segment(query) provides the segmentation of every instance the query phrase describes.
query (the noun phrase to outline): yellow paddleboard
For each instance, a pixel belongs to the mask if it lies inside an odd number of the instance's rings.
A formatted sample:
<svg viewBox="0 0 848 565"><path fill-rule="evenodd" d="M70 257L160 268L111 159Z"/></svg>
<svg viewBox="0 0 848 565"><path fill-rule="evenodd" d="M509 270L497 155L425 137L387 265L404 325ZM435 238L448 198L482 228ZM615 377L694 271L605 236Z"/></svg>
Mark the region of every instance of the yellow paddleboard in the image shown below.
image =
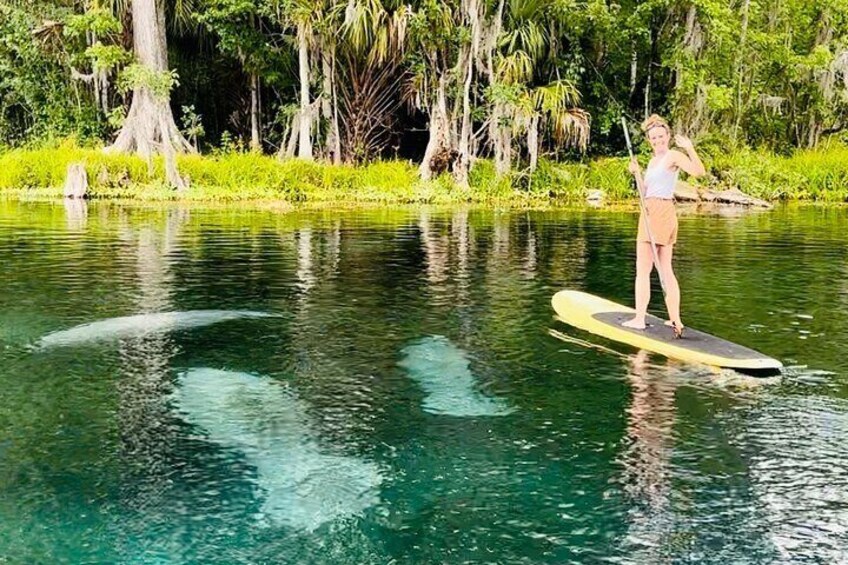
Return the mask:
<svg viewBox="0 0 848 565"><path fill-rule="evenodd" d="M647 319L648 327L644 330L637 330L620 326L622 322L633 316L633 309L584 292L564 290L554 294L552 305L559 318L564 322L594 334L682 361L755 372L778 372L782 367L781 363L756 351L687 327L683 339L674 339L672 328L665 326L663 320L649 315Z"/></svg>

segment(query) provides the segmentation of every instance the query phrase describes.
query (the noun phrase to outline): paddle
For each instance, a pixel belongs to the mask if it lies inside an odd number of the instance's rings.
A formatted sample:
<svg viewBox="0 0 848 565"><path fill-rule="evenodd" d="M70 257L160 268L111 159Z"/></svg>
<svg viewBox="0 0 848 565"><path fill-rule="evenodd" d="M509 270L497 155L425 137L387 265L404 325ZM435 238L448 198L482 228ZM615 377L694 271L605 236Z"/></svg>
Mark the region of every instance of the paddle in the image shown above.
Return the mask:
<svg viewBox="0 0 848 565"><path fill-rule="evenodd" d="M657 272L664 297L666 296L666 288L658 258L658 254L655 241L650 228L650 224L648 220L648 213L644 201L640 179L634 174L637 185L637 192L639 196L640 207L644 218L646 230L649 238L652 252L653 260ZM625 136L627 147L632 162L634 156L628 130L626 119L622 115L621 121Z"/></svg>

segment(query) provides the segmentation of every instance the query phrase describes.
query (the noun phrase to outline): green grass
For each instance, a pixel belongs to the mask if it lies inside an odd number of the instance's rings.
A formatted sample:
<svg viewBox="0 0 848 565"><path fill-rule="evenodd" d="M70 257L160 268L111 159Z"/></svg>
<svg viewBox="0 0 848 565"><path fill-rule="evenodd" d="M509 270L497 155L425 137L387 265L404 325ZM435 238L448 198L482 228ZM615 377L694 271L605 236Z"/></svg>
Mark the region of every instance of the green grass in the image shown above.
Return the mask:
<svg viewBox="0 0 848 565"><path fill-rule="evenodd" d="M428 182L418 180L417 165L406 161L383 161L357 167L291 160L281 161L271 156L249 153L180 156L178 162L180 173L189 179L190 190L179 194L164 184L163 159L155 157L150 165L136 156L106 154L98 149L82 148L71 142L52 147L0 151L0 195L32 199L60 197L68 164L82 161L88 174L90 196L94 198L146 200L190 200L211 202L272 201L343 204L368 203L393 204L416 203L450 204L462 202L501 205L539 205L583 202L590 190L601 190L609 202L627 201L636 195L623 158L600 158L581 163L557 163L543 159L534 173L519 170L504 178L497 178L491 160L477 160L471 174L469 189L460 189L447 174ZM756 197L841 202L848 200L848 146L836 143L811 151L800 151L788 157L750 150L721 153L707 160L707 166L714 174L701 184L720 189L735 186Z"/></svg>
<svg viewBox="0 0 848 565"><path fill-rule="evenodd" d="M744 150L716 156L711 165L720 184L729 187L735 186L744 192L765 199L782 199L839 202L848 202L848 146L841 143L830 143L813 150L801 150L788 157L779 156L763 151Z"/></svg>

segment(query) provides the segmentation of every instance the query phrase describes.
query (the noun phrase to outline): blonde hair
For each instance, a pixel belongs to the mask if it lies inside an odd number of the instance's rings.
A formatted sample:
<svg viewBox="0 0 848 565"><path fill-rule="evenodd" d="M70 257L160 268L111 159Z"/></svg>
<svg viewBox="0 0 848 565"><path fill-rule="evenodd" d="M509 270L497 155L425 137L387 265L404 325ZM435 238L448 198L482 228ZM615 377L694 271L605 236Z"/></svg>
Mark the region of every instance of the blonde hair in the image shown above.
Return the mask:
<svg viewBox="0 0 848 565"><path fill-rule="evenodd" d="M671 129L668 123L665 119L660 116L656 114L652 114L643 122L642 127L643 132L646 134L652 129L656 127L661 127L665 128L670 137L671 133Z"/></svg>

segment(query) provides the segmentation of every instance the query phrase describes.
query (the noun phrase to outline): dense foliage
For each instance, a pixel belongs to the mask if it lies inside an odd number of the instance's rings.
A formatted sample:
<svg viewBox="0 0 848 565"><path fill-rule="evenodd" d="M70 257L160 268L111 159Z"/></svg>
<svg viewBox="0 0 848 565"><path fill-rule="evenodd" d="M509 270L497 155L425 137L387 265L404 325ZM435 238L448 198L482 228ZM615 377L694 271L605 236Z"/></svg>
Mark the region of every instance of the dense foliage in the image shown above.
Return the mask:
<svg viewBox="0 0 848 565"><path fill-rule="evenodd" d="M817 146L823 137L843 132L848 124L848 0L730 0L658 0L609 2L602 0L339 0L175 0L164 3L169 73L150 71L133 52L132 0L0 0L0 145L17 146L73 136L82 144L109 145L123 124L134 90L143 85L167 99L190 145L205 151L221 146L338 163L402 157L423 163L419 172L425 179L447 169L464 186L478 157L492 157L497 174L539 166L540 159L621 153L623 145L618 119L624 114L634 123L652 111L664 114L702 145L763 148L778 152Z"/></svg>

